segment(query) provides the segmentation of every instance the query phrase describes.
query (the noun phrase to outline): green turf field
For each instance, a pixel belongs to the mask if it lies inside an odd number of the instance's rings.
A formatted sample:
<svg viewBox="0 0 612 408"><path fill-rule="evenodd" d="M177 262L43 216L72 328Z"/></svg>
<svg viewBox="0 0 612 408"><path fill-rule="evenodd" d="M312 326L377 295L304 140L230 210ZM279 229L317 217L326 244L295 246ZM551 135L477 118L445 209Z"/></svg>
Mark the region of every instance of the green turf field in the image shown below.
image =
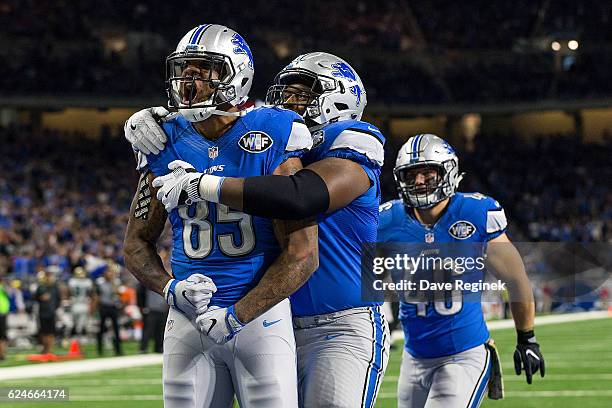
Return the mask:
<svg viewBox="0 0 612 408"><path fill-rule="evenodd" d="M551 407L607 408L612 407L612 319L545 325L536 330L547 364L547 373L544 379L536 377L532 386L526 384L523 377L518 377L513 373L512 357L515 339L514 330L496 330L492 334L500 350L505 376L506 399L502 401L485 401L482 407L495 408L542 408ZM10 385L26 386L69 387L71 402L62 404L52 403L0 403L3 408L35 408L68 406L88 408L116 408L120 407L141 408L161 408L161 366L151 366L90 374L73 375L53 378L12 381L0 383L2 387ZM401 354L401 346L393 350L385 380L380 391L377 407L396 407L395 393Z"/></svg>

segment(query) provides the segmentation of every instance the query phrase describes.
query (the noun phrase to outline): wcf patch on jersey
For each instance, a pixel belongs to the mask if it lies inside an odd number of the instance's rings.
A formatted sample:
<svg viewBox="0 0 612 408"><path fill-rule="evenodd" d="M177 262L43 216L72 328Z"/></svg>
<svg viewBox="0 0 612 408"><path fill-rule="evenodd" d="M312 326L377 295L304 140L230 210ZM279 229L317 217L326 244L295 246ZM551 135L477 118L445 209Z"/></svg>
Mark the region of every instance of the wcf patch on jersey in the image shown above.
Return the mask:
<svg viewBox="0 0 612 408"><path fill-rule="evenodd" d="M476 232L476 228L473 224L468 221L462 220L456 222L450 226L448 231L450 235L457 239L462 240L466 239L472 236Z"/></svg>
<svg viewBox="0 0 612 408"><path fill-rule="evenodd" d="M253 153L260 153L265 151L269 149L273 144L273 139L268 135L264 132L249 132L244 135L239 139L238 144L241 149L248 152Z"/></svg>

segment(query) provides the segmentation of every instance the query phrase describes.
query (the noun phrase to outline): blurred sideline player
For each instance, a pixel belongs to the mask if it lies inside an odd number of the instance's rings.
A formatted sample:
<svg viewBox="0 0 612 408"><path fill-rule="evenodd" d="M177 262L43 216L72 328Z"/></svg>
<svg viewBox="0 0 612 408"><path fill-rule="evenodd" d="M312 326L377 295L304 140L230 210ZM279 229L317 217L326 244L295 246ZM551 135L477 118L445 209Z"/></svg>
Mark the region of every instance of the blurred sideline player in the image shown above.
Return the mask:
<svg viewBox="0 0 612 408"><path fill-rule="evenodd" d="M93 281L86 276L87 274L83 267L76 267L74 271L74 276L69 279L68 284L68 288L70 295L71 309L70 307L73 322L72 333L74 336L78 336L81 342L86 342L88 320L92 305Z"/></svg>
<svg viewBox="0 0 612 408"><path fill-rule="evenodd" d="M380 303L363 301L361 297L361 262L362 244L375 241L380 195L379 177L384 155L384 137L377 128L360 120L367 101L363 83L353 68L342 59L327 53L317 52L299 56L278 74L267 95L267 103L294 110L301 114L313 135L314 147L301 159L307 167L290 177L269 176L240 179L200 174L199 191L202 199L225 204L253 215L292 219L307 218L316 215L319 227L319 268L303 286L290 297L297 345L300 406L353 407L373 407L388 359L390 336ZM149 144L162 143L164 136L151 133L146 136L153 139ZM199 317L200 322L218 318L214 311ZM151 129L156 126L148 114ZM131 141L138 142L135 134Z"/></svg>
<svg viewBox="0 0 612 408"><path fill-rule="evenodd" d="M144 285L165 296L171 306L165 332L164 347L163 382L165 407L231 407L234 393L241 407L297 407L297 382L295 347L288 296L300 286L317 267L317 237L314 222L277 222L231 210L227 206L200 201L177 207L182 188L163 190L163 200L173 203L169 216L173 229L172 279L165 270L154 246L166 222L166 213L153 188L161 180L181 179L188 183L199 172L241 176L268 174L292 174L302 167L298 157L313 144L308 130L299 116L292 112L275 108L248 109L244 106L254 77L253 58L247 44L239 34L225 26L205 24L190 30L180 41L175 52L166 59L169 103L180 112L164 119L163 127L168 136L166 147L157 155L140 156L139 167L143 173L133 202L125 240L126 265ZM197 313L203 313L208 307L209 302L219 316L201 334L194 321ZM138 127L131 121L125 128L134 129ZM223 338L212 340L213 333L221 334ZM153 175L163 176L152 183Z"/></svg>
<svg viewBox="0 0 612 408"><path fill-rule="evenodd" d="M465 242L461 249L461 256L476 258L486 249L488 262L493 266L497 277L507 283L511 299L515 299L511 305L518 338L515 360L518 375L522 364L527 376L527 382L531 383L532 375L539 370L544 377L544 361L534 334L534 304L532 292L520 255L505 233L507 223L504 211L496 200L478 193L456 193L460 179L458 159L453 148L439 137L429 134L422 134L410 138L400 149L394 171L397 187L401 198L381 205L378 243L424 243L420 248L431 251L444 247L437 244ZM487 387L496 355L495 349L485 346L489 335L482 313L479 293L455 291L451 300L412 302L401 301L400 316L406 341L398 384L398 406L403 408L432 407L478 407ZM483 270L463 274L461 279L476 281L484 278ZM501 374L496 374L497 398L501 398ZM486 243L504 243L492 245Z"/></svg>

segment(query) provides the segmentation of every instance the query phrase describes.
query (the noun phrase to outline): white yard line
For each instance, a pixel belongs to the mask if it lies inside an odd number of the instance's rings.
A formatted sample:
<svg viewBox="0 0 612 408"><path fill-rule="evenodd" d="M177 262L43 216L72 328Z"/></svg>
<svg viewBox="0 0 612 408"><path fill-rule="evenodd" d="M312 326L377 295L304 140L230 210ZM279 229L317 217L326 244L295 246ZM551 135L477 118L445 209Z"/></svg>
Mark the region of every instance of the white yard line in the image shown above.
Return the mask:
<svg viewBox="0 0 612 408"><path fill-rule="evenodd" d="M586 312L563 314L542 316L536 317L535 322L536 327L544 325L561 323L599 319L612 317L612 314L608 311L594 311L592 312ZM503 320L487 321L487 326L489 330L514 328L514 323L512 319L507 319ZM397 330L392 333L391 338L392 343L396 341L404 339L404 334L402 330Z"/></svg>
<svg viewBox="0 0 612 408"><path fill-rule="evenodd" d="M586 312L552 315L542 316L536 317L535 322L536 327L543 325L561 323L599 319L608 317L612 317L608 311L594 311L592 312ZM487 325L490 330L514 328L513 320L509 319L501 320L487 322Z"/></svg>
<svg viewBox="0 0 612 408"><path fill-rule="evenodd" d="M0 369L0 380L29 379L35 377L55 377L55 376L117 369L162 364L163 359L161 354L148 354L142 355L94 359L65 362L33 364L24 366L10 367Z"/></svg>

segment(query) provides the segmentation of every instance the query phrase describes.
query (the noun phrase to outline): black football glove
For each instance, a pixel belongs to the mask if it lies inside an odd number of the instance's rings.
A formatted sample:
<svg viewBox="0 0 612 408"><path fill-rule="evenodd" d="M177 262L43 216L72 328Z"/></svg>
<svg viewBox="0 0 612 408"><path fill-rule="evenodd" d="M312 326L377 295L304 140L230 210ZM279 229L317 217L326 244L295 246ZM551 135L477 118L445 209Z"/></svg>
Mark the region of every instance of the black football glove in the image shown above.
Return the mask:
<svg viewBox="0 0 612 408"><path fill-rule="evenodd" d="M517 345L514 354L514 361L515 371L517 375L521 375L521 367L525 372L527 384L532 384L532 376L540 370L541 377L545 377L545 362L542 355L533 330L530 331L517 331Z"/></svg>

